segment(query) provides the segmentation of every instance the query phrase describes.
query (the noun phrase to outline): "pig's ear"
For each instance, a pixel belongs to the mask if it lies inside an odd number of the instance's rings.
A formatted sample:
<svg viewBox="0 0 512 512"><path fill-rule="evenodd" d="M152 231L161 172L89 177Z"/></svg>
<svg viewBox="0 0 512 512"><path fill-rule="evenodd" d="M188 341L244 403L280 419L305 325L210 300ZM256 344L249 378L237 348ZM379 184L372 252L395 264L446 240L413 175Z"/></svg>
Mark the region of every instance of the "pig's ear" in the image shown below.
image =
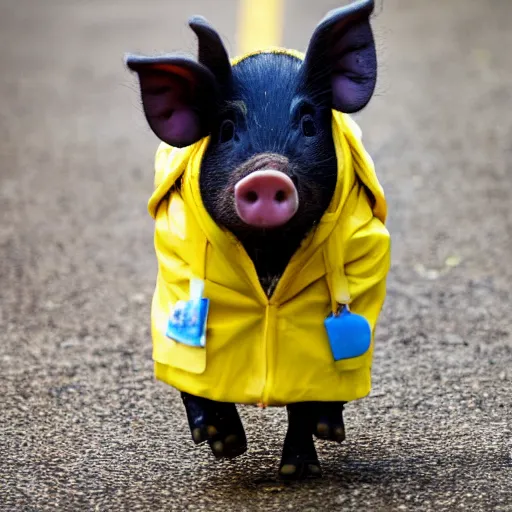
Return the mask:
<svg viewBox="0 0 512 512"><path fill-rule="evenodd" d="M310 41L303 64L304 76L307 86L315 91L328 92L329 86L332 93L332 108L345 113L357 112L366 106L373 94L375 87L377 75L377 62L375 45L369 18L374 8L374 0L360 0L341 8L331 11L317 27Z"/></svg>
<svg viewBox="0 0 512 512"><path fill-rule="evenodd" d="M196 35L198 40L198 58L199 62L208 68L216 77L219 83L224 86L228 85L231 80L232 69L229 59L228 53L218 33L203 16L194 16L189 19L189 25Z"/></svg>
<svg viewBox="0 0 512 512"><path fill-rule="evenodd" d="M127 66L138 74L143 106L148 123L155 134L163 141L175 147L184 147L196 142L209 133L210 125L215 109L218 92L218 88L215 77L206 67L187 57L177 56L170 56L148 57L132 55L127 55L125 60Z"/></svg>

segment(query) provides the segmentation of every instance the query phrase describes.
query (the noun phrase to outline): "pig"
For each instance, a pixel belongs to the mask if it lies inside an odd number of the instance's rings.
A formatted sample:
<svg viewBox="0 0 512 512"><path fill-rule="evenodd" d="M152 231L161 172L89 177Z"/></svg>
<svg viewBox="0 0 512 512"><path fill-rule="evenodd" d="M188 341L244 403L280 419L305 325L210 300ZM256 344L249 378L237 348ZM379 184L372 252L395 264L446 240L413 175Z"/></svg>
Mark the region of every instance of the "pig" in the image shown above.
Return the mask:
<svg viewBox="0 0 512 512"><path fill-rule="evenodd" d="M257 52L232 65L219 35L203 17L195 16L188 22L198 39L198 61L182 55L143 56L128 54L126 64L139 78L143 109L150 127L159 139L173 148L187 148L208 137L208 144L200 165L199 188L204 207L213 221L241 244L252 262L260 285L270 300L291 259L307 237L314 233L332 200L338 178L338 161L332 130L333 111L352 114L364 108L373 96L377 74L377 60L370 19L374 6L373 0L361 0L330 12L318 25L311 38L303 60L293 53L267 51ZM294 480L320 476L322 472L315 448L314 437L340 444L346 438L343 418L344 400L292 401L286 404L288 425L278 472L281 478ZM247 438L235 403L199 396L180 389L193 441L197 444L208 443L216 459L233 458L247 451ZM370 191L362 187L370 204L374 199Z"/></svg>

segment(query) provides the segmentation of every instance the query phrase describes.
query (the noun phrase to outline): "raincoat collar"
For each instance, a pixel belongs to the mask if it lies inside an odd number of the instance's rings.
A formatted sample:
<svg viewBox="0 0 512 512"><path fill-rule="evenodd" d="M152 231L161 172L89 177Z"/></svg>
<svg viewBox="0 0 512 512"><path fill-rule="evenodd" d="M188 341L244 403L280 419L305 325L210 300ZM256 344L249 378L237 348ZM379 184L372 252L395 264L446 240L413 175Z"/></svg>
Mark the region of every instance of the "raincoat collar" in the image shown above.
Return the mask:
<svg viewBox="0 0 512 512"><path fill-rule="evenodd" d="M363 147L360 128L350 116L333 110L332 115L332 131L338 165L336 188L329 206L317 226L306 238L290 261L271 298L269 302L276 301L284 294L283 286L300 270L317 250L324 249L326 263L337 261L337 269L328 269L333 275L330 286L333 297L333 309L336 303L350 303L348 288L343 271L343 261L340 261L340 243L339 236L330 236L340 219L343 208L357 179L371 192L373 199L372 209L375 216L385 224L387 213L387 206L383 190L376 175L372 159ZM240 242L228 231L218 226L205 209L200 192L199 178L202 160L211 138L205 137L193 145L183 148L173 148L165 164L156 160L155 189L148 203L149 214L155 219L160 202L181 178L181 192L186 205L194 216L208 243L216 247L233 266L238 267L239 274L247 279L253 286L260 301L265 305L269 301L259 283L255 268ZM270 52L288 54L301 58L301 54L291 51L271 48ZM162 142L158 150L171 148ZM196 268L204 268L205 262L198 262ZM242 59L234 59L234 65ZM206 257L206 250L200 252Z"/></svg>

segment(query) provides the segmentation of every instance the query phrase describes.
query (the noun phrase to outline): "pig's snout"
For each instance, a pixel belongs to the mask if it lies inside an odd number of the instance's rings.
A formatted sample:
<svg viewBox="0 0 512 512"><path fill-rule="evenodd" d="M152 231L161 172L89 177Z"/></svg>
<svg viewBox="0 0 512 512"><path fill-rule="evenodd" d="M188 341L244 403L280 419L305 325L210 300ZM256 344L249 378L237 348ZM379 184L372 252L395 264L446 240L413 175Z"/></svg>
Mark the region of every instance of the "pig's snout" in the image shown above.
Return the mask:
<svg viewBox="0 0 512 512"><path fill-rule="evenodd" d="M297 190L291 179L282 172L274 170L260 170L252 173L239 181L235 186L234 192L236 211L242 221L251 226L262 228L275 228L286 224L296 213L299 203Z"/></svg>

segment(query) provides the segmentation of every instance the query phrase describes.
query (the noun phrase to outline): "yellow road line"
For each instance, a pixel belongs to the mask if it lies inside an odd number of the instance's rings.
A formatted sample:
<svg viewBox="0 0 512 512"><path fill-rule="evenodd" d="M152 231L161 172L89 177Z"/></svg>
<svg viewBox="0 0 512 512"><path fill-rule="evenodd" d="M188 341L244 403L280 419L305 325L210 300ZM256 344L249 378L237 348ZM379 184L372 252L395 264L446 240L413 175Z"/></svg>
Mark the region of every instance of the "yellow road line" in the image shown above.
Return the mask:
<svg viewBox="0 0 512 512"><path fill-rule="evenodd" d="M238 53L242 55L249 52L268 47L281 45L282 30L284 6L284 0L239 0L239 13L237 38L238 44Z"/></svg>

